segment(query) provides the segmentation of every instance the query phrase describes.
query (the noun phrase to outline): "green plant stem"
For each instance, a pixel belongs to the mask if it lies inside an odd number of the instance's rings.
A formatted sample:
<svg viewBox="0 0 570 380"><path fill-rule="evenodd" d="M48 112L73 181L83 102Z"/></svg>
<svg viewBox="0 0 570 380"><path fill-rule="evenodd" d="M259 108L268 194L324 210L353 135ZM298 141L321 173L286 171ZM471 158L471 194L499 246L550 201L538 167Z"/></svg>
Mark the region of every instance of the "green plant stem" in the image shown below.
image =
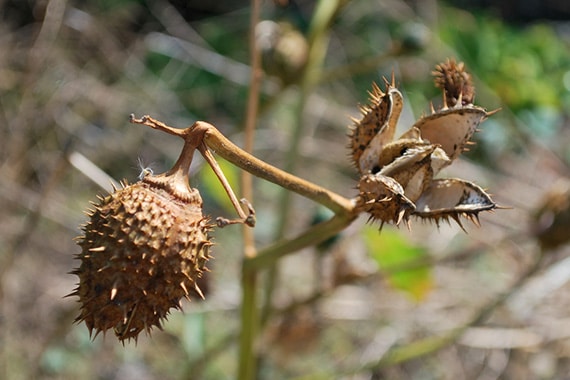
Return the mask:
<svg viewBox="0 0 570 380"><path fill-rule="evenodd" d="M256 257L246 260L244 264L244 270L257 270L269 267L279 259L288 254L310 246L318 244L337 234L345 228L356 218L357 214L345 214L335 216L329 220L314 226L301 234L295 238L278 242L260 251Z"/></svg>
<svg viewBox="0 0 570 380"><path fill-rule="evenodd" d="M240 316L241 324L239 344L239 361L238 380L245 380L254 379L256 371L256 356L254 350L254 345L257 334L259 315L257 305L257 295L256 288L258 276L258 270L245 270L245 264L249 258L244 258L241 283L242 285L242 302Z"/></svg>
<svg viewBox="0 0 570 380"><path fill-rule="evenodd" d="M225 149L210 142L210 147L223 157L246 171L280 185L285 188L281 196L279 213L280 218L276 232L276 241L282 238L290 217L291 194L287 190L294 191L324 205L341 217L334 218L310 230L293 240L276 244L257 255L245 255L242 274L242 295L239 379L253 379L256 373L254 346L259 322L258 317L256 287L259 268L266 265L271 266L265 295L262 320L266 320L269 314L277 273L276 260L283 255L328 238L344 228L356 217L352 202L289 174L294 172L297 164L299 147L302 136L304 108L314 83L316 83L326 52L328 41L327 29L338 8L338 0L321 0L317 6L309 34L309 60L301 84L301 92L296 112L297 120L290 143L284 171L277 170L251 157L244 161L242 156L232 155L235 150ZM208 133L204 140L208 144ZM218 135L218 142L225 142L221 139ZM225 140L226 145L230 142Z"/></svg>
<svg viewBox="0 0 570 380"><path fill-rule="evenodd" d="M253 379L256 371L255 367L256 359L253 348L258 326L258 315L256 295L256 287L258 275L257 271L246 271L242 269L241 285L242 289L242 302L240 312L241 325L239 342L238 379ZM255 35L255 28L259 18L260 0L252 0L249 37L250 49L251 73L245 128L245 151L252 152L254 143L254 135L259 102L259 88L262 75L260 54L256 46ZM253 231L244 225L243 232L244 261L257 255ZM253 200L253 183L251 174L245 171L241 174L242 194L246 199Z"/></svg>
<svg viewBox="0 0 570 380"><path fill-rule="evenodd" d="M240 379L251 379L256 372L255 368L255 359L249 355L253 356L253 346L255 339L256 331L249 325L258 324L257 315L257 306L255 292L255 286L249 286L246 280L255 284L257 276L257 266L248 263L267 262L271 265L266 284L264 302L261 321L266 321L269 316L273 291L277 280L277 259L280 255L295 251L306 244L311 244L312 235L304 234L298 238L280 245L279 243L255 257L245 259L242 276L244 280L243 297L250 302L242 304L242 310L250 307L250 311L242 311L242 335L247 327L252 336L240 340L240 351L247 357L248 363L239 365L248 368L240 373ZM294 173L297 165L299 145L302 138L304 108L313 85L318 77L319 71L325 56L328 39L326 32L338 5L337 0L320 0L317 6L309 34L309 58L301 84L301 92L296 112L297 120L289 146L289 150L284 168L286 173ZM290 219L291 194L284 189L279 203L280 207L279 213L280 217L276 231L276 240L282 239L287 224ZM315 192L311 191L304 195L320 203L326 202L325 206L330 208L336 213L346 213L352 206L337 208L338 205L331 204L327 198L323 198L320 191ZM302 188L294 189L283 186L288 190L297 191L311 189L303 183ZM343 228L350 222L351 218L346 218L346 222L342 223ZM244 360L243 355L239 360ZM290 180L286 182L293 184Z"/></svg>

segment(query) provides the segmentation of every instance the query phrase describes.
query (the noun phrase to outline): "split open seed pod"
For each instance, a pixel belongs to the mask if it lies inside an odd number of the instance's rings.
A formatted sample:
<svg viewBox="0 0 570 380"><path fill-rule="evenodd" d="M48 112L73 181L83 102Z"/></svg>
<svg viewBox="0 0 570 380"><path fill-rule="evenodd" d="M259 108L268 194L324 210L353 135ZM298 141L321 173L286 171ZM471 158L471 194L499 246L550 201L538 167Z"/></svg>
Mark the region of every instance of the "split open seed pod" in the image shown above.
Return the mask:
<svg viewBox="0 0 570 380"><path fill-rule="evenodd" d="M358 186L359 194L356 200L357 208L370 214L373 220L398 224L412 215L422 219L430 220L438 224L440 220L454 219L461 226L460 218L464 217L478 224L478 214L498 207L481 187L461 179L435 179L438 173L465 152L479 126L493 112L488 112L472 103L475 91L470 75L466 72L463 64L450 60L435 67L435 84L443 91L443 106L437 110L432 107L431 113L420 118L399 138L394 140L397 123L403 106L402 94L395 88L394 78L390 84L386 81L386 91L381 91L377 85L373 85L369 105L361 108L362 118L353 122L349 145L353 159L361 176Z"/></svg>

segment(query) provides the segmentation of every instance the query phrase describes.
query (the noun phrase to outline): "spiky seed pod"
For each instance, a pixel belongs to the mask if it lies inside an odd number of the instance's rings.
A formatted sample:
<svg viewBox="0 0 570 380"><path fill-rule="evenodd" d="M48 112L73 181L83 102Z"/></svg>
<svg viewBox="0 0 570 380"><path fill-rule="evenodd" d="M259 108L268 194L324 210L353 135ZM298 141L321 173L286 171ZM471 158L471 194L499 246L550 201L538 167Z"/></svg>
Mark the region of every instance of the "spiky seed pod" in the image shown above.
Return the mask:
<svg viewBox="0 0 570 380"><path fill-rule="evenodd" d="M391 83L385 81L386 89L384 93L377 84L373 82L372 92L369 92L370 99L368 105L359 107L363 117L360 119L352 118L353 124L350 130L350 139L349 148L351 151L351 157L353 162L360 174L366 174L376 163L377 157L384 145L393 140L396 129L396 124L401 112L403 104L403 98L400 92L395 88L394 79L393 78Z"/></svg>
<svg viewBox="0 0 570 380"><path fill-rule="evenodd" d="M101 197L89 213L90 219L83 227L84 235L77 239L82 251L76 256L82 263L73 273L79 277L78 288L70 295L78 295L82 310L76 321L84 321L92 334L112 329L121 341L132 338L136 339L142 330L149 332L153 326L161 328L161 321L165 319L171 308L179 308L182 297L188 298L191 290L204 297L196 282L202 275L209 257L209 249L212 244L208 235L212 226L202 212L202 201L198 190L189 187L187 172L194 150L186 147L175 167L165 174L155 175L148 173L140 181L130 185L123 183L122 187L105 197Z"/></svg>
<svg viewBox="0 0 570 380"><path fill-rule="evenodd" d="M386 222L393 223L397 225L402 221L408 223L409 217L415 208L415 206L404 194L404 190L400 184L392 178L377 173L364 175L361 178L358 185L359 195L357 198L357 209L369 213L371 221L379 220L382 226Z"/></svg>
<svg viewBox="0 0 570 380"><path fill-rule="evenodd" d="M438 225L441 220L449 220L450 218L456 221L461 228L463 227L460 221L460 217L466 218L478 226L480 226L478 216L481 211L489 211L500 208L482 188L471 182L454 178L447 178L445 179L434 179L429 186L415 203L416 208L413 214L420 217L434 222Z"/></svg>
<svg viewBox="0 0 570 380"><path fill-rule="evenodd" d="M473 104L475 93L475 88L472 82L471 76L466 70L463 62L456 63L455 59L448 59L447 61L436 66L435 71L433 71L435 86L443 90L445 102L444 107L455 107L460 100L462 105Z"/></svg>
<svg viewBox="0 0 570 380"><path fill-rule="evenodd" d="M464 217L478 224L478 212L500 208L482 188L468 181L457 179L433 179L436 174L467 150L472 136L482 121L494 113L472 104L475 92L470 76L466 71L463 63L457 63L454 59L438 65L434 72L436 86L443 89L444 106L437 110L432 106L431 114L423 116L399 138L394 140L397 122L403 107L403 97L395 87L393 78L391 83L386 82L386 92L382 91L374 84L369 105L361 108L362 120L353 119L354 124L351 130L349 147L352 151L352 158L359 171L360 177L358 186L359 194L356 200L357 210L369 213L371 219L398 225L403 219L407 224L410 214L437 223L441 220L455 219L461 227L460 217Z"/></svg>

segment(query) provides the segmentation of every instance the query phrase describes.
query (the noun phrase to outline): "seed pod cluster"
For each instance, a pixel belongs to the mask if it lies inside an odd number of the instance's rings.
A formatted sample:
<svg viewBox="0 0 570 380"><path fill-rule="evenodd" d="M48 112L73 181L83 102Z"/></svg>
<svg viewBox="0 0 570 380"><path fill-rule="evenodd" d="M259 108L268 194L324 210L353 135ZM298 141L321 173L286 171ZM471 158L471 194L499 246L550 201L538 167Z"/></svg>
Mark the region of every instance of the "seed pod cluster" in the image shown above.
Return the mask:
<svg viewBox="0 0 570 380"><path fill-rule="evenodd" d="M374 83L368 105L360 107L362 115L360 119L354 119L351 128L349 147L351 151L351 157L360 175L356 205L357 209L368 213L371 219L398 225L402 221L408 224L410 215L439 224L441 220L453 219L461 226L460 218L465 218L478 224L478 214L482 211L488 211L499 207L483 189L471 182L458 178L442 179L435 178L440 171L451 164L474 143L470 141L482 122L493 113L473 104L475 89L463 63L448 60L436 66L434 73L436 86L443 91L443 105L438 109L431 108L431 113L421 117L398 138L394 138L399 117L403 107L403 97L396 87L393 77L391 82L385 81L385 92Z"/></svg>

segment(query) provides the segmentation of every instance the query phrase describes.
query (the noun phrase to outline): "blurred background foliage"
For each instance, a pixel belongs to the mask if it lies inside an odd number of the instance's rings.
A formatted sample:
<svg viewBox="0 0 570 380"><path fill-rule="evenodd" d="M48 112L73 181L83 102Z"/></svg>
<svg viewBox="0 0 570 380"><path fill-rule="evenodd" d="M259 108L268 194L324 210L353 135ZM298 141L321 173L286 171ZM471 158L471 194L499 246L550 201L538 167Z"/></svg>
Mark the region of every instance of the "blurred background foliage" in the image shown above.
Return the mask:
<svg viewBox="0 0 570 380"><path fill-rule="evenodd" d="M348 116L358 114L357 104L365 103L372 82L393 74L407 101L400 123L402 130L441 99L430 74L435 64L453 56L464 62L476 81L478 106L502 110L484 123L476 145L447 175L470 179L490 189L499 203L513 208L482 217L482 228L426 225L415 222L411 231L385 226L381 234L361 219L328 244L284 258L279 265L280 280L271 301L275 310L262 331L259 378L436 379L566 379L570 369L570 264L568 257L570 193L570 9L565 1L513 1L345 0L330 27L330 40L320 78L304 108L296 174L346 196L355 196L356 174L346 156ZM240 233L237 227L218 231L206 301L186 304L185 313L174 313L162 331L123 347L111 336L90 340L85 326L72 324L79 308L74 299L61 298L75 287L73 254L79 251L72 241L86 217L81 213L96 194L110 190L110 180L135 180L146 165L158 173L168 170L178 155L181 143L149 129L128 124L128 114L149 114L175 127L185 127L197 119L211 122L236 143L241 145L249 78L248 56L249 2L241 0L200 1L132 0L4 0L0 2L0 215L0 377L4 379L219 379L236 377L239 316ZM293 143L300 80L306 60L307 35L315 3L309 0L262 2L262 22L257 29L265 69L254 154L280 167ZM484 304L506 290L515 294L486 321L467 330L461 338L421 358L373 369L365 364L380 361L391 348L461 325ZM256 180L254 204L259 217L255 236L261 247L273 241L278 222L278 187ZM201 189L207 213L216 216L232 213L209 169L196 160L191 184ZM306 229L320 210L308 201L295 197L286 236ZM541 255L545 257L540 269L514 290L508 287ZM227 164L223 169L237 188L238 171ZM316 376L328 367L332 372Z"/></svg>

